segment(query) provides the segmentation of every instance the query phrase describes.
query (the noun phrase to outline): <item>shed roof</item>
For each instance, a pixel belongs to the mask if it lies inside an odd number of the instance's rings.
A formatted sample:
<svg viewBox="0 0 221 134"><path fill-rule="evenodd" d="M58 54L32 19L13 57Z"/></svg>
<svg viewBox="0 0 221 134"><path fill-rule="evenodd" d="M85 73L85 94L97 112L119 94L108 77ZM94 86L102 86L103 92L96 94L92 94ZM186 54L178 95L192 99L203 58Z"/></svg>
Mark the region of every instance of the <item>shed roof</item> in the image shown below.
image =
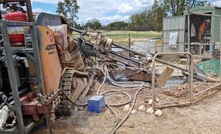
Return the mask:
<svg viewBox="0 0 221 134"><path fill-rule="evenodd" d="M221 15L221 7L200 7L198 8L194 8L190 10L190 12L199 13L210 13L214 14ZM188 13L188 12L186 9L184 12L184 15L187 15ZM218 11L220 12L217 12Z"/></svg>

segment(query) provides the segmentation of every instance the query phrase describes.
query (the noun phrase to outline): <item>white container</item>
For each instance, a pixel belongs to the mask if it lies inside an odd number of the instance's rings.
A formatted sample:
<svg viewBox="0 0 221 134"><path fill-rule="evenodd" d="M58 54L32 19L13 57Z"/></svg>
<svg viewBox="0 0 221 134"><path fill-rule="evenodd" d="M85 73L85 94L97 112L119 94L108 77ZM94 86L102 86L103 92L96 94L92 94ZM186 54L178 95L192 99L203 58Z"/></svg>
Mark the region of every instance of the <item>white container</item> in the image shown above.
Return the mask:
<svg viewBox="0 0 221 134"><path fill-rule="evenodd" d="M9 116L9 110L7 106L3 106L1 110L0 111L0 130L3 130L2 126L6 121Z"/></svg>

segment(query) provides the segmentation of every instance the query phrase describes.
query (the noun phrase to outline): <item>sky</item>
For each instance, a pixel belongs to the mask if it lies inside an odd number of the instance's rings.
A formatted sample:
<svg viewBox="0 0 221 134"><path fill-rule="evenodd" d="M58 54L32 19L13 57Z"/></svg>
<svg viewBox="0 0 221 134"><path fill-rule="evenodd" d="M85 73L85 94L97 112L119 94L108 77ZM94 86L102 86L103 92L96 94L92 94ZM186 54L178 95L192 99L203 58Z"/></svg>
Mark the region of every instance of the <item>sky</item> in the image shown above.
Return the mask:
<svg viewBox="0 0 221 134"><path fill-rule="evenodd" d="M154 1L155 0L78 0L78 3L80 7L78 14L77 14L79 18L76 22L80 24L84 24L89 20L96 19L100 20L100 21L102 25L106 25L112 22L119 21L128 21L130 16L135 13L139 13L146 9L150 9ZM62 0L31 0L32 4L33 12L41 12L56 13L57 5L57 3ZM210 2L214 5L219 6L221 7L221 0L207 0Z"/></svg>

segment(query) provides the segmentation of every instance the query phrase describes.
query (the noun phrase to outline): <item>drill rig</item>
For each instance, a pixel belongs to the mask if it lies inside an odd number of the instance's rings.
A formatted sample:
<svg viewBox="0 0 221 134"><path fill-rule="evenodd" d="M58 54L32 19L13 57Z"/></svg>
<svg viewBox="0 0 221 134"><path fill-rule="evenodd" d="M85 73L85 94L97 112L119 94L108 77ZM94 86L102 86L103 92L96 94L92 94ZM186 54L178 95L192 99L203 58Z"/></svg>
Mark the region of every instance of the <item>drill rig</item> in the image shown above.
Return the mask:
<svg viewBox="0 0 221 134"><path fill-rule="evenodd" d="M20 134L29 133L32 128L46 119L53 119L55 111L59 111L63 113L67 113L70 107L67 101L60 96L58 89L62 89L70 97L73 86L72 81L75 78L81 77L80 83L87 82L88 74L80 71L83 71L84 65L80 54L76 49L76 45L71 39L67 41L68 35L61 32L59 30L56 26L61 25L61 29L67 28L67 25L64 20L60 15L52 15L41 13L34 17L33 16L30 0L1 0L0 3L6 8L11 10L5 14L5 20L0 20L1 33L0 56L0 103L1 101L0 110L0 133L18 133ZM62 37L64 40L61 44L57 44ZM27 12L21 7L26 5ZM73 60L77 59L78 63L73 64ZM78 96L79 92L77 92L72 95ZM86 83L84 86L80 88L86 88ZM79 88L78 85L74 88Z"/></svg>
<svg viewBox="0 0 221 134"><path fill-rule="evenodd" d="M146 65L138 60L132 59L130 57L122 55L111 50L111 46L119 47L139 55L144 56L127 48L114 44L111 39L107 38L101 33L90 30L83 31L68 26L67 20L64 16L45 13L40 13L33 17L32 9L30 0L0 0L0 4L3 4L3 7L10 7L11 12L6 13L5 20L0 20L1 35L2 39L0 43L0 96L1 100L0 111L0 133L18 133L20 134L29 133L32 128L42 122L46 119L49 124L49 118L53 119L55 112L62 114L70 114L70 110L71 104L66 97L70 97L74 103L81 94L87 94L83 90L88 91L91 85L89 81L89 74L83 70L85 70L85 66L81 53L86 57L92 56L104 60L108 59L115 62L119 62L131 67L139 67L143 68ZM150 81L150 75L142 72L137 72L138 75L142 75L143 79L141 80ZM83 37L85 35L96 39L95 43L88 42ZM80 38L74 39L72 37L72 32L74 31L81 34ZM60 94L59 89L67 96L65 97ZM20 6L26 6L27 11L23 10ZM130 77L136 80L141 77Z"/></svg>

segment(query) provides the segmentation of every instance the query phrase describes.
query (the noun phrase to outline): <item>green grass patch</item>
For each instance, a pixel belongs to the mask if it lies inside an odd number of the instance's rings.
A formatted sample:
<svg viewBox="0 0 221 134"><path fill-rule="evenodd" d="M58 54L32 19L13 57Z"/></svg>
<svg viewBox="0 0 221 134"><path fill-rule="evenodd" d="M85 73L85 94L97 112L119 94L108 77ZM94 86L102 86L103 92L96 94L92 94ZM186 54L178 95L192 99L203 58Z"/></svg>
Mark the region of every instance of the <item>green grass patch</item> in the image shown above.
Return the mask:
<svg viewBox="0 0 221 134"><path fill-rule="evenodd" d="M114 43L121 44L125 44L125 45L129 44L129 34L130 36L130 40L132 45L134 41L135 42L146 42L151 38L162 38L162 32L148 31L109 31L101 30L104 34L105 36L110 38L113 39ZM75 36L76 38L76 35Z"/></svg>

